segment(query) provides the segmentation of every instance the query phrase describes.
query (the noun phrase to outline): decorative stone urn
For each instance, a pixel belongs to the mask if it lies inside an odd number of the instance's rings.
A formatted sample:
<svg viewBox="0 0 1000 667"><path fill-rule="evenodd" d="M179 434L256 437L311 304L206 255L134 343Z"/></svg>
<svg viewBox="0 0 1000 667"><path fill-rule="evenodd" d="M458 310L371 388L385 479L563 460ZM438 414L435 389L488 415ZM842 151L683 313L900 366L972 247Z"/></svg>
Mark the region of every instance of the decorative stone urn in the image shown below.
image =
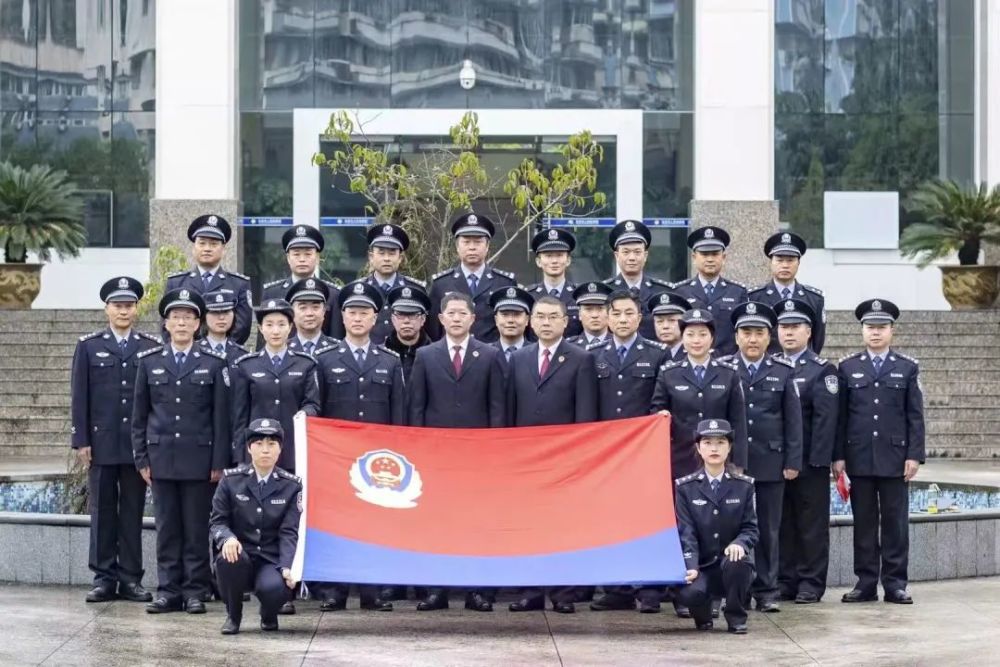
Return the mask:
<svg viewBox="0 0 1000 667"><path fill-rule="evenodd" d="M967 265L941 266L942 276L942 287L944 296L954 310L979 310L991 308L1000 292L1000 283L998 279L1000 275L1000 266Z"/></svg>
<svg viewBox="0 0 1000 667"><path fill-rule="evenodd" d="M0 309L4 310L25 309L30 309L33 302L40 292L40 275L43 264L21 263L0 263Z"/></svg>

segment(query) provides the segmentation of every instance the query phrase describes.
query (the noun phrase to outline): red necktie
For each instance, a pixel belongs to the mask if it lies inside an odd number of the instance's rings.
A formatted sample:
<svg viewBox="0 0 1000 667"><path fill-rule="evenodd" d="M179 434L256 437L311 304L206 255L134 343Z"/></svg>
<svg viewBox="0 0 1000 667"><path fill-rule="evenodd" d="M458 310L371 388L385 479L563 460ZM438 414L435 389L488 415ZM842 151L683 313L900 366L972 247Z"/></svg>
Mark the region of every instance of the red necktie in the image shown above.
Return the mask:
<svg viewBox="0 0 1000 667"><path fill-rule="evenodd" d="M539 378L544 378L549 368L550 358L550 349L543 349L543 357L539 373Z"/></svg>
<svg viewBox="0 0 1000 667"><path fill-rule="evenodd" d="M457 345L453 347L454 355L452 360L454 369L457 376L461 374L462 367L461 346Z"/></svg>

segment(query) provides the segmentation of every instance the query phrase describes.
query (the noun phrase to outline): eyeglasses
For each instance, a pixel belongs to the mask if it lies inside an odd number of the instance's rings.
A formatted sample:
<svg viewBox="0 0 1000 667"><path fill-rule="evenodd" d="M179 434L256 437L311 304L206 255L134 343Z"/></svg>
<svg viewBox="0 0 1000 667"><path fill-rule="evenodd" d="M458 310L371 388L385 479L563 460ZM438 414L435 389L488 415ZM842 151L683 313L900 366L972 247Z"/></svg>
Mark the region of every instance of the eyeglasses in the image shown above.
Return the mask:
<svg viewBox="0 0 1000 667"><path fill-rule="evenodd" d="M168 314L167 320L173 322L189 323L197 320L198 318L193 315L172 312Z"/></svg>
<svg viewBox="0 0 1000 667"><path fill-rule="evenodd" d="M559 314L553 314L535 313L532 315L532 319L541 322L556 322L565 318L566 316Z"/></svg>
<svg viewBox="0 0 1000 667"><path fill-rule="evenodd" d="M417 320L425 316L424 313L409 313L395 312L395 311L391 314L393 318L402 321L410 321Z"/></svg>

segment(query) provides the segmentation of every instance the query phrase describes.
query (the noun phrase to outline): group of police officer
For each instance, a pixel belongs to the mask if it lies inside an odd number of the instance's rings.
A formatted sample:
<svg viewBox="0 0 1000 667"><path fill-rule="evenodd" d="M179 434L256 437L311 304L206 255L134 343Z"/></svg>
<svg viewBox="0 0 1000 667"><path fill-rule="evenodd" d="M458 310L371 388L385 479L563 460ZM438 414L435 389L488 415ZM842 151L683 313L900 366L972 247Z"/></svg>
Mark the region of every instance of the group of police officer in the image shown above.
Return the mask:
<svg viewBox="0 0 1000 667"><path fill-rule="evenodd" d="M856 308L865 348L835 365L821 357L826 317L823 294L795 277L807 244L792 232L778 232L764 244L773 279L755 290L722 276L730 234L717 227L700 227L687 237L696 276L675 284L645 274L652 234L639 220L622 221L608 235L619 273L606 281L575 284L567 277L576 240L566 229L542 229L530 241L543 281L521 288L513 275L486 263L495 226L488 218L469 212L451 225L459 263L425 283L398 272L410 240L402 227L390 223L368 229L370 275L339 287L316 276L325 240L315 227L295 224L282 237L291 276L264 285L262 304L253 309L249 278L220 268L231 227L220 215L202 215L189 226L194 268L169 276L159 307L165 342L133 329L142 284L130 277L111 278L100 291L110 325L79 339L72 374L72 445L88 466L92 520L89 564L95 575L88 602L119 598L147 602L146 611L203 613L214 588L228 606L224 634L238 633L245 591L255 590L261 602L261 628L277 629L277 613L294 613L290 570L301 503L292 417L297 413L373 423L451 428L493 428L605 421L661 413L671 416L672 472L676 480L676 510L690 585L680 588L606 586L596 599L594 589L563 587L547 591L555 611L570 614L581 600L597 611L623 609L657 612L663 599L672 599L677 613L707 631L723 605L730 632L744 633L751 597L761 612L778 612L781 599L814 604L824 595L829 549L830 475L850 475L857 584L843 602L874 601L881 580L886 602L907 603L907 484L924 458L922 398L916 362L890 347L898 308L887 300L869 299ZM157 529L157 595L142 588L140 531L146 485L152 488ZM407 591L401 582L359 587L362 608L386 611ZM307 588L326 611L345 609L351 582L312 582ZM448 588L417 589L421 612L449 607ZM497 591L486 588L465 591L465 608L491 612ZM509 610L543 610L546 591L525 588ZM255 318L259 334L253 353L244 348Z"/></svg>

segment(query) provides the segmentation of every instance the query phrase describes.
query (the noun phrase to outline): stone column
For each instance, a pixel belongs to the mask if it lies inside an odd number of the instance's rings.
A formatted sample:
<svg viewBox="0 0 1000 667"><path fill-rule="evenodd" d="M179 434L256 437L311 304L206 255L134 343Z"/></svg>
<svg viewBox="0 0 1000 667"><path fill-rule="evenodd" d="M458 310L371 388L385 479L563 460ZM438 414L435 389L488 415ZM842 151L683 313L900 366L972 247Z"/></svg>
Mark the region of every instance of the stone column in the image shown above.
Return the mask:
<svg viewBox="0 0 1000 667"><path fill-rule="evenodd" d="M187 229L192 220L201 215L211 213L225 218L233 227L234 235L227 247L223 263L223 267L229 270L238 270L238 260L242 253L241 243L242 239L236 222L242 213L240 204L237 200L187 199L155 199L150 202L150 245L151 261L160 247L171 245L181 250L186 256L190 257L190 242L187 237Z"/></svg>
<svg viewBox="0 0 1000 667"><path fill-rule="evenodd" d="M749 201L693 200L691 204L690 213L692 230L704 226L716 226L725 230L731 235L731 244L727 252L727 260L723 275L746 285L750 288L758 286L769 278L768 262L763 252L764 241L778 230L778 203L774 201Z"/></svg>

